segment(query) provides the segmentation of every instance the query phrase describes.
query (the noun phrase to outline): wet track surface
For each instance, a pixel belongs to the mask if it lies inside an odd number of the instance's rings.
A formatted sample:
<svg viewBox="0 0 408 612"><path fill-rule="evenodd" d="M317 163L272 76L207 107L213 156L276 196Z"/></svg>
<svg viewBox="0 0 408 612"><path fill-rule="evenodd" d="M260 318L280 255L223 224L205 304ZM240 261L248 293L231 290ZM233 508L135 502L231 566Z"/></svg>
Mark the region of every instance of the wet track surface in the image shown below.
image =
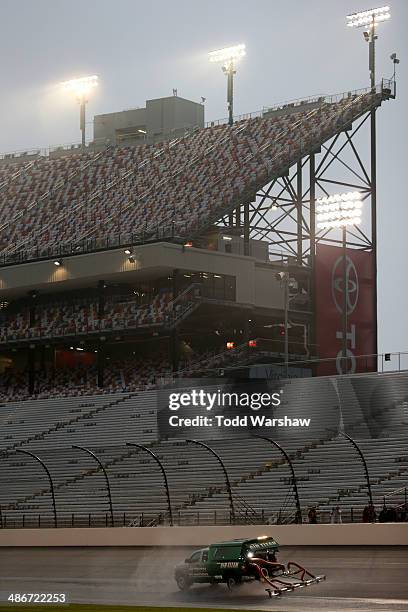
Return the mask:
<svg viewBox="0 0 408 612"><path fill-rule="evenodd" d="M191 553L191 548L162 548L158 549L116 548L0 548L0 611L10 592L66 593L68 601L85 603L140 604L163 606L168 605L176 608L208 606L284 611L314 611L337 612L342 610L387 611L408 611L408 547L283 547L278 558L283 561L294 560L304 565L314 573L328 575L325 581L277 598L269 599L263 585L256 583L240 586L232 593L224 585L210 586L197 586L184 593L178 591L173 578L174 566Z"/></svg>

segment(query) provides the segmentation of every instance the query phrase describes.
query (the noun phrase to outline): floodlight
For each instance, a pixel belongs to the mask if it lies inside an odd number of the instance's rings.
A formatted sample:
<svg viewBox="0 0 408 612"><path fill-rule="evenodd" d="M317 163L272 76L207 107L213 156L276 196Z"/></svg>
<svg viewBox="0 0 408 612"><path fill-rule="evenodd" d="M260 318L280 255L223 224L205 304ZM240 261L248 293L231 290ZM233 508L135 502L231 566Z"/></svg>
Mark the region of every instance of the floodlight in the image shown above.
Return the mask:
<svg viewBox="0 0 408 612"><path fill-rule="evenodd" d="M222 71L228 76L227 94L228 112L229 116L228 123L231 127L233 123L233 76L236 72L236 62L246 55L245 45L243 44L233 46L213 51L209 53L209 58L210 62L215 62L222 63Z"/></svg>
<svg viewBox="0 0 408 612"><path fill-rule="evenodd" d="M387 20L391 18L390 10L390 6L385 6L368 10L351 14L346 17L348 27L361 27L368 26L373 27Z"/></svg>
<svg viewBox="0 0 408 612"><path fill-rule="evenodd" d="M99 76L95 75L74 79L62 82L61 85L64 90L73 92L78 98L88 95L94 88L98 86L98 77Z"/></svg>
<svg viewBox="0 0 408 612"><path fill-rule="evenodd" d="M53 262L56 267L60 267L62 264L62 260L60 259L58 259Z"/></svg>
<svg viewBox="0 0 408 612"><path fill-rule="evenodd" d="M98 86L98 75L93 75L91 76L83 77L62 82L61 86L63 90L71 92L75 95L80 106L80 128L82 135L82 147L85 148L85 108L88 101L88 96L92 90Z"/></svg>
<svg viewBox="0 0 408 612"><path fill-rule="evenodd" d="M240 59L246 55L245 44L241 44L233 46L213 51L208 54L210 62L217 62L228 63L232 61L236 61Z"/></svg>
<svg viewBox="0 0 408 612"><path fill-rule="evenodd" d="M322 197L316 201L317 223L317 227L320 229L343 228L357 225L361 223L361 218L363 205L361 192L350 192L346 193Z"/></svg>

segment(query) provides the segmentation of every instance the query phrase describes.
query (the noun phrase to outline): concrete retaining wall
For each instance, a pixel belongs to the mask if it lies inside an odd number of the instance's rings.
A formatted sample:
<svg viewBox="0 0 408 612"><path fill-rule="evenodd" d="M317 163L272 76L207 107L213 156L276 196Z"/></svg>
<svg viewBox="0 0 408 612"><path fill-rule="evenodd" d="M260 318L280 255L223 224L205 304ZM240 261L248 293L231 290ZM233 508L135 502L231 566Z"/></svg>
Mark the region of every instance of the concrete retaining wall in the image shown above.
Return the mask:
<svg viewBox="0 0 408 612"><path fill-rule="evenodd" d="M0 529L0 547L28 546L26 547L73 546L198 546L234 538L253 537L270 534L282 545L404 545L408 545L408 523L385 524L304 525L230 526L176 527L114 528L24 529Z"/></svg>

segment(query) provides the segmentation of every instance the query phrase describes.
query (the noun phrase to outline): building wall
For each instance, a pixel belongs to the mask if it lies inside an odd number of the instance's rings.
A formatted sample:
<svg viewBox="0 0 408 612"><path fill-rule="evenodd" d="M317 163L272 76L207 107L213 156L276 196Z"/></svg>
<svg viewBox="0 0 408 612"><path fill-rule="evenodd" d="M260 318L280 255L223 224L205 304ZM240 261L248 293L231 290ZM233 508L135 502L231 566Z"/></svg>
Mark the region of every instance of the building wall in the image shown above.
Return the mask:
<svg viewBox="0 0 408 612"><path fill-rule="evenodd" d="M143 129L147 132L146 137L147 141L153 142L169 136L169 135L182 133L186 128L199 127L204 127L204 105L176 96L171 96L157 99L147 100L145 108L134 109L94 116L94 140L97 144L108 140L113 143L120 142L125 131L133 135L132 142L137 140L144 141L145 136L137 133L137 129Z"/></svg>
<svg viewBox="0 0 408 612"><path fill-rule="evenodd" d="M236 301L241 304L282 310L283 306L283 293L279 283L275 278L275 269L270 265L258 263L255 258L194 248L184 248L180 245L165 243L135 246L133 254L136 263L130 263L123 249L74 256L64 258L62 266L56 267L51 260L6 267L0 269L0 298L8 299L18 295L26 295L28 291L35 289L47 293L55 291L67 291L75 288L95 286L99 280L127 283L169 274L176 269L227 275L236 277Z"/></svg>
<svg viewBox="0 0 408 612"><path fill-rule="evenodd" d="M101 141L105 142L108 140L114 144L116 141L116 130L122 130L132 128L136 129L138 128L145 129L146 123L146 108L140 108L138 109L132 109L119 112L97 115L94 118L94 140L97 142Z"/></svg>

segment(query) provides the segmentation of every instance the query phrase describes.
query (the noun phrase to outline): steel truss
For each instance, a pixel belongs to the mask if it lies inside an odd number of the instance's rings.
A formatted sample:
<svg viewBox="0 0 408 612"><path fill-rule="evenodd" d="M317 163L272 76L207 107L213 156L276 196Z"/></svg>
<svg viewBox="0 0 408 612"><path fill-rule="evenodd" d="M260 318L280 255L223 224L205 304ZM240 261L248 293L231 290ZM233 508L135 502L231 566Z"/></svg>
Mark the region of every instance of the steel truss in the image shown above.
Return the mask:
<svg viewBox="0 0 408 612"><path fill-rule="evenodd" d="M377 233L376 214L376 110L370 110L355 122L323 144L313 153L305 156L280 177L274 179L258 192L253 200L237 208L234 214L225 215L219 222L220 226L239 227L244 239L244 253L250 255L250 239L268 242L270 261L290 266L290 275L308 277L307 289L310 317L308 337L314 342L316 333L315 306L316 293L315 274L315 263L316 247L319 243L366 251L373 253L374 275L376 279L376 237ZM341 229L318 229L316 222L316 200L320 197L348 191L360 191L363 195L364 209L363 218L369 220L362 225L349 228L343 234ZM373 296L375 319L375 347L377 344L376 321L377 303L377 291L375 279Z"/></svg>
<svg viewBox="0 0 408 612"><path fill-rule="evenodd" d="M312 268L317 243L322 243L342 246L341 232L335 229L321 230L316 229L315 202L319 197L345 191L359 191L363 193L364 209L364 217L371 220L363 227L356 226L347 230L347 247L370 251L375 250L376 245L372 230L373 226L372 203L376 193L375 175L372 171L372 156L375 151L375 142L371 142L371 155L368 161L364 160L362 150L367 145L360 142L364 129L372 120L372 111L360 118L356 126L341 132L328 141L316 152L303 158L284 175L274 179L257 193L254 200L237 208L234 214L225 215L218 223L222 226L241 226L243 238L268 241L271 261L286 262Z"/></svg>

